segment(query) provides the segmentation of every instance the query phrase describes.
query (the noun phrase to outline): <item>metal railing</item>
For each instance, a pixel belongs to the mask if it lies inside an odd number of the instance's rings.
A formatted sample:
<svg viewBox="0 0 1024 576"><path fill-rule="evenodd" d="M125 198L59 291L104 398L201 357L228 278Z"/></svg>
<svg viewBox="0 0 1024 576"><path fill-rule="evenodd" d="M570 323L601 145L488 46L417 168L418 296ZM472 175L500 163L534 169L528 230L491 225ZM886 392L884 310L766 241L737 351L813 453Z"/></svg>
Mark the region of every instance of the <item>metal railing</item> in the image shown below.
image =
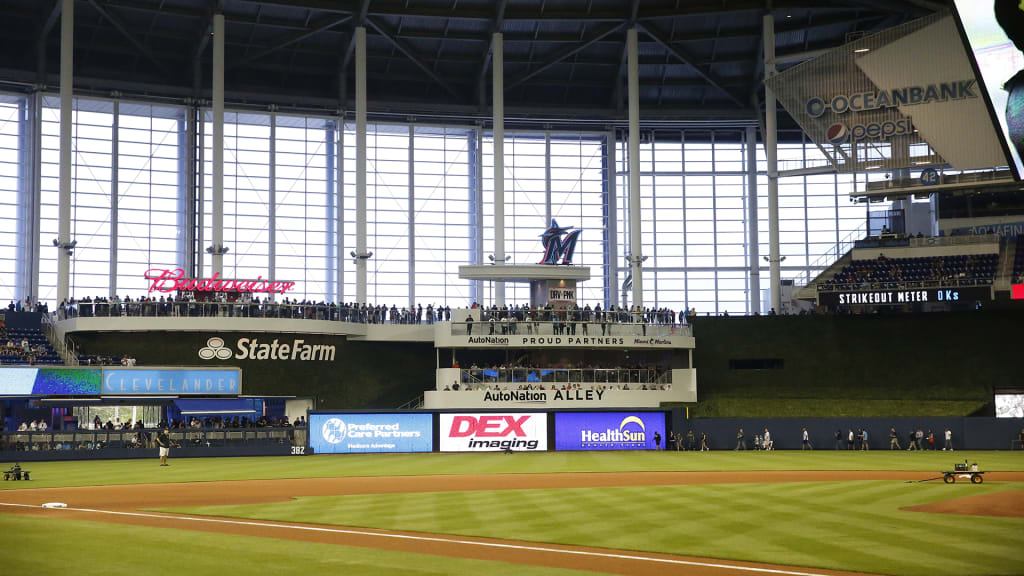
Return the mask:
<svg viewBox="0 0 1024 576"><path fill-rule="evenodd" d="M907 290L919 288L950 288L991 286L994 281L990 278L970 278L968 279L934 280L919 281L875 282L834 283L818 287L818 291L823 293L832 292L863 291L874 290Z"/></svg>
<svg viewBox="0 0 1024 576"><path fill-rule="evenodd" d="M546 368L520 368L498 367L496 368L472 368L460 370L461 381L465 383L486 385L491 384L596 384L671 384L671 371L652 369L631 369L627 368L615 369L582 368L578 369Z"/></svg>
<svg viewBox="0 0 1024 576"><path fill-rule="evenodd" d="M0 451L66 451L99 450L111 448L144 449L156 448L157 429L139 430L73 430L21 431L0 433ZM173 444L180 447L199 447L212 448L249 445L270 445L277 444L306 445L307 428L302 427L276 427L272 428L232 428L214 429L206 428L172 429L168 435Z"/></svg>
<svg viewBox="0 0 1024 576"><path fill-rule="evenodd" d="M526 336L535 335L540 336L613 337L628 336L647 337L692 336L691 326L685 325L657 324L626 322L566 321L514 321L506 318L505 320L470 322L453 322L451 328L453 335L483 336L502 336L513 335Z"/></svg>
<svg viewBox="0 0 1024 576"><path fill-rule="evenodd" d="M854 247L856 242L864 238L867 234L867 221L854 230L810 264L808 268L793 277L794 286L808 286L814 278L826 271Z"/></svg>
<svg viewBox="0 0 1024 576"><path fill-rule="evenodd" d="M431 324L440 320L428 317L425 310L422 318L408 312L403 315L396 309L393 317L391 309L375 309L351 306L286 304L269 302L259 303L183 302L173 301L157 302L147 301L124 303L100 302L79 302L60 308L55 312L57 320L81 317L101 317L105 318L128 317L219 317L297 319L380 324Z"/></svg>

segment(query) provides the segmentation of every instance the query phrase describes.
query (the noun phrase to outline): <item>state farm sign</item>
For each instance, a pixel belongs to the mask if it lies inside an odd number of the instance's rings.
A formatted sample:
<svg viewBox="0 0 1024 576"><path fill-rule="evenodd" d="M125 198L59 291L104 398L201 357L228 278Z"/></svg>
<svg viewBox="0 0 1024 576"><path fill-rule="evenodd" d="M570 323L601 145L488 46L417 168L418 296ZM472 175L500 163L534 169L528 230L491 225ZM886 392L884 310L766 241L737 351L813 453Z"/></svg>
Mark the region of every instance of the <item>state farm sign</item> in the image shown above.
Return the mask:
<svg viewBox="0 0 1024 576"><path fill-rule="evenodd" d="M445 452L490 451L547 451L547 415L543 413L516 413L502 414L490 413L468 414L452 414L440 413L440 451Z"/></svg>

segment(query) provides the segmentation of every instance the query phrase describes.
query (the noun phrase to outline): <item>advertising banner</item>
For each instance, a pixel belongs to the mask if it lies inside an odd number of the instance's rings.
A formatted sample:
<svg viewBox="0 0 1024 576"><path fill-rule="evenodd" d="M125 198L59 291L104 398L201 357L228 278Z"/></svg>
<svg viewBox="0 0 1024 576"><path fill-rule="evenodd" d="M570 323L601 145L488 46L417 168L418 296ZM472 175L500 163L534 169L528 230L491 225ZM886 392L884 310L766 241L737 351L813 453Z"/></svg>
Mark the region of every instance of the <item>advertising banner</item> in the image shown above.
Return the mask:
<svg viewBox="0 0 1024 576"><path fill-rule="evenodd" d="M979 300L986 301L991 300L991 288L987 286L977 286L973 287L949 288L936 288L901 290L851 291L819 292L818 301L819 305L833 306L862 305L877 306L900 305L918 303L929 303L972 304Z"/></svg>
<svg viewBox="0 0 1024 576"><path fill-rule="evenodd" d="M382 414L344 413L312 413L309 417L309 443L315 454L342 453L392 453L429 452L433 451L432 426L432 414L386 413Z"/></svg>
<svg viewBox="0 0 1024 576"><path fill-rule="evenodd" d="M97 368L41 368L14 367L0 369L0 396L90 396L100 395L101 371Z"/></svg>
<svg viewBox="0 0 1024 576"><path fill-rule="evenodd" d="M573 413L555 413L555 450L638 450L655 449L654 437L657 432L664 447L666 439L665 412L573 412Z"/></svg>
<svg viewBox="0 0 1024 576"><path fill-rule="evenodd" d="M823 55L790 68L766 80L766 85L776 94L779 102L814 142L826 149L842 171L881 170L947 163L959 170L1005 165L1007 160L967 53L961 41L953 16L944 11L847 43ZM867 154L858 150L886 148L885 154Z"/></svg>
<svg viewBox="0 0 1024 576"><path fill-rule="evenodd" d="M102 395L237 395L241 393L241 384L240 371L236 369L213 370L164 368L160 369L112 368L103 370Z"/></svg>
<svg viewBox="0 0 1024 576"><path fill-rule="evenodd" d="M441 413L440 418L440 452L493 451L547 451L547 415L543 413L485 413L449 414Z"/></svg>

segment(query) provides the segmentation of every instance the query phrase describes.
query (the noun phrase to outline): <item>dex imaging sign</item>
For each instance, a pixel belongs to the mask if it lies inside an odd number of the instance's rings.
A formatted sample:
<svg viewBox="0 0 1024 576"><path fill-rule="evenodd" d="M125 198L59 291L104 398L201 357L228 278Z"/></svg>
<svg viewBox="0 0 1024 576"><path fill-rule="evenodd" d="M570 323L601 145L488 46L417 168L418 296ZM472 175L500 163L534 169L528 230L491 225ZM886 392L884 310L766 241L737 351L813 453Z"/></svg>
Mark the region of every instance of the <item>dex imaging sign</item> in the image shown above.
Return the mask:
<svg viewBox="0 0 1024 576"><path fill-rule="evenodd" d="M547 415L543 413L511 413L507 414L491 413L467 414L453 414L441 413L440 418L440 451L445 452L490 451L542 451L547 450Z"/></svg>
<svg viewBox="0 0 1024 576"><path fill-rule="evenodd" d="M383 453L432 452L432 414L409 414L399 413L377 414L347 413L311 413L309 419L310 446L315 454L336 453Z"/></svg>
<svg viewBox="0 0 1024 576"><path fill-rule="evenodd" d="M662 439L667 438L665 427L665 412L574 412L570 413L555 413L555 450L634 450L655 449L654 438L656 432Z"/></svg>

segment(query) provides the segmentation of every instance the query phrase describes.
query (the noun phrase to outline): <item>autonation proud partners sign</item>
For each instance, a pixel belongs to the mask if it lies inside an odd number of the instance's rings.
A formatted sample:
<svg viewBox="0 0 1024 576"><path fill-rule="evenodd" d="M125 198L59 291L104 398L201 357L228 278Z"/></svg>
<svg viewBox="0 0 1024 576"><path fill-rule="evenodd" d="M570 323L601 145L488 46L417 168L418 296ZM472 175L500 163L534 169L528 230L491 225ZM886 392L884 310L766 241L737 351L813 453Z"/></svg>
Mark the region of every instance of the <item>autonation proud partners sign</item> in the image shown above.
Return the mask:
<svg viewBox="0 0 1024 576"><path fill-rule="evenodd" d="M636 450L655 449L654 438L656 432L663 442L666 442L665 412L573 412L555 414L555 450Z"/></svg>
<svg viewBox="0 0 1024 576"><path fill-rule="evenodd" d="M440 451L445 452L500 451L508 450L519 451L547 451L547 413L480 413L456 414L440 413Z"/></svg>
<svg viewBox="0 0 1024 576"><path fill-rule="evenodd" d="M409 414L392 413L376 414L348 413L312 413L309 417L309 437L310 447L315 454L340 453L394 453L429 452L433 451L432 424L433 416L427 413Z"/></svg>

